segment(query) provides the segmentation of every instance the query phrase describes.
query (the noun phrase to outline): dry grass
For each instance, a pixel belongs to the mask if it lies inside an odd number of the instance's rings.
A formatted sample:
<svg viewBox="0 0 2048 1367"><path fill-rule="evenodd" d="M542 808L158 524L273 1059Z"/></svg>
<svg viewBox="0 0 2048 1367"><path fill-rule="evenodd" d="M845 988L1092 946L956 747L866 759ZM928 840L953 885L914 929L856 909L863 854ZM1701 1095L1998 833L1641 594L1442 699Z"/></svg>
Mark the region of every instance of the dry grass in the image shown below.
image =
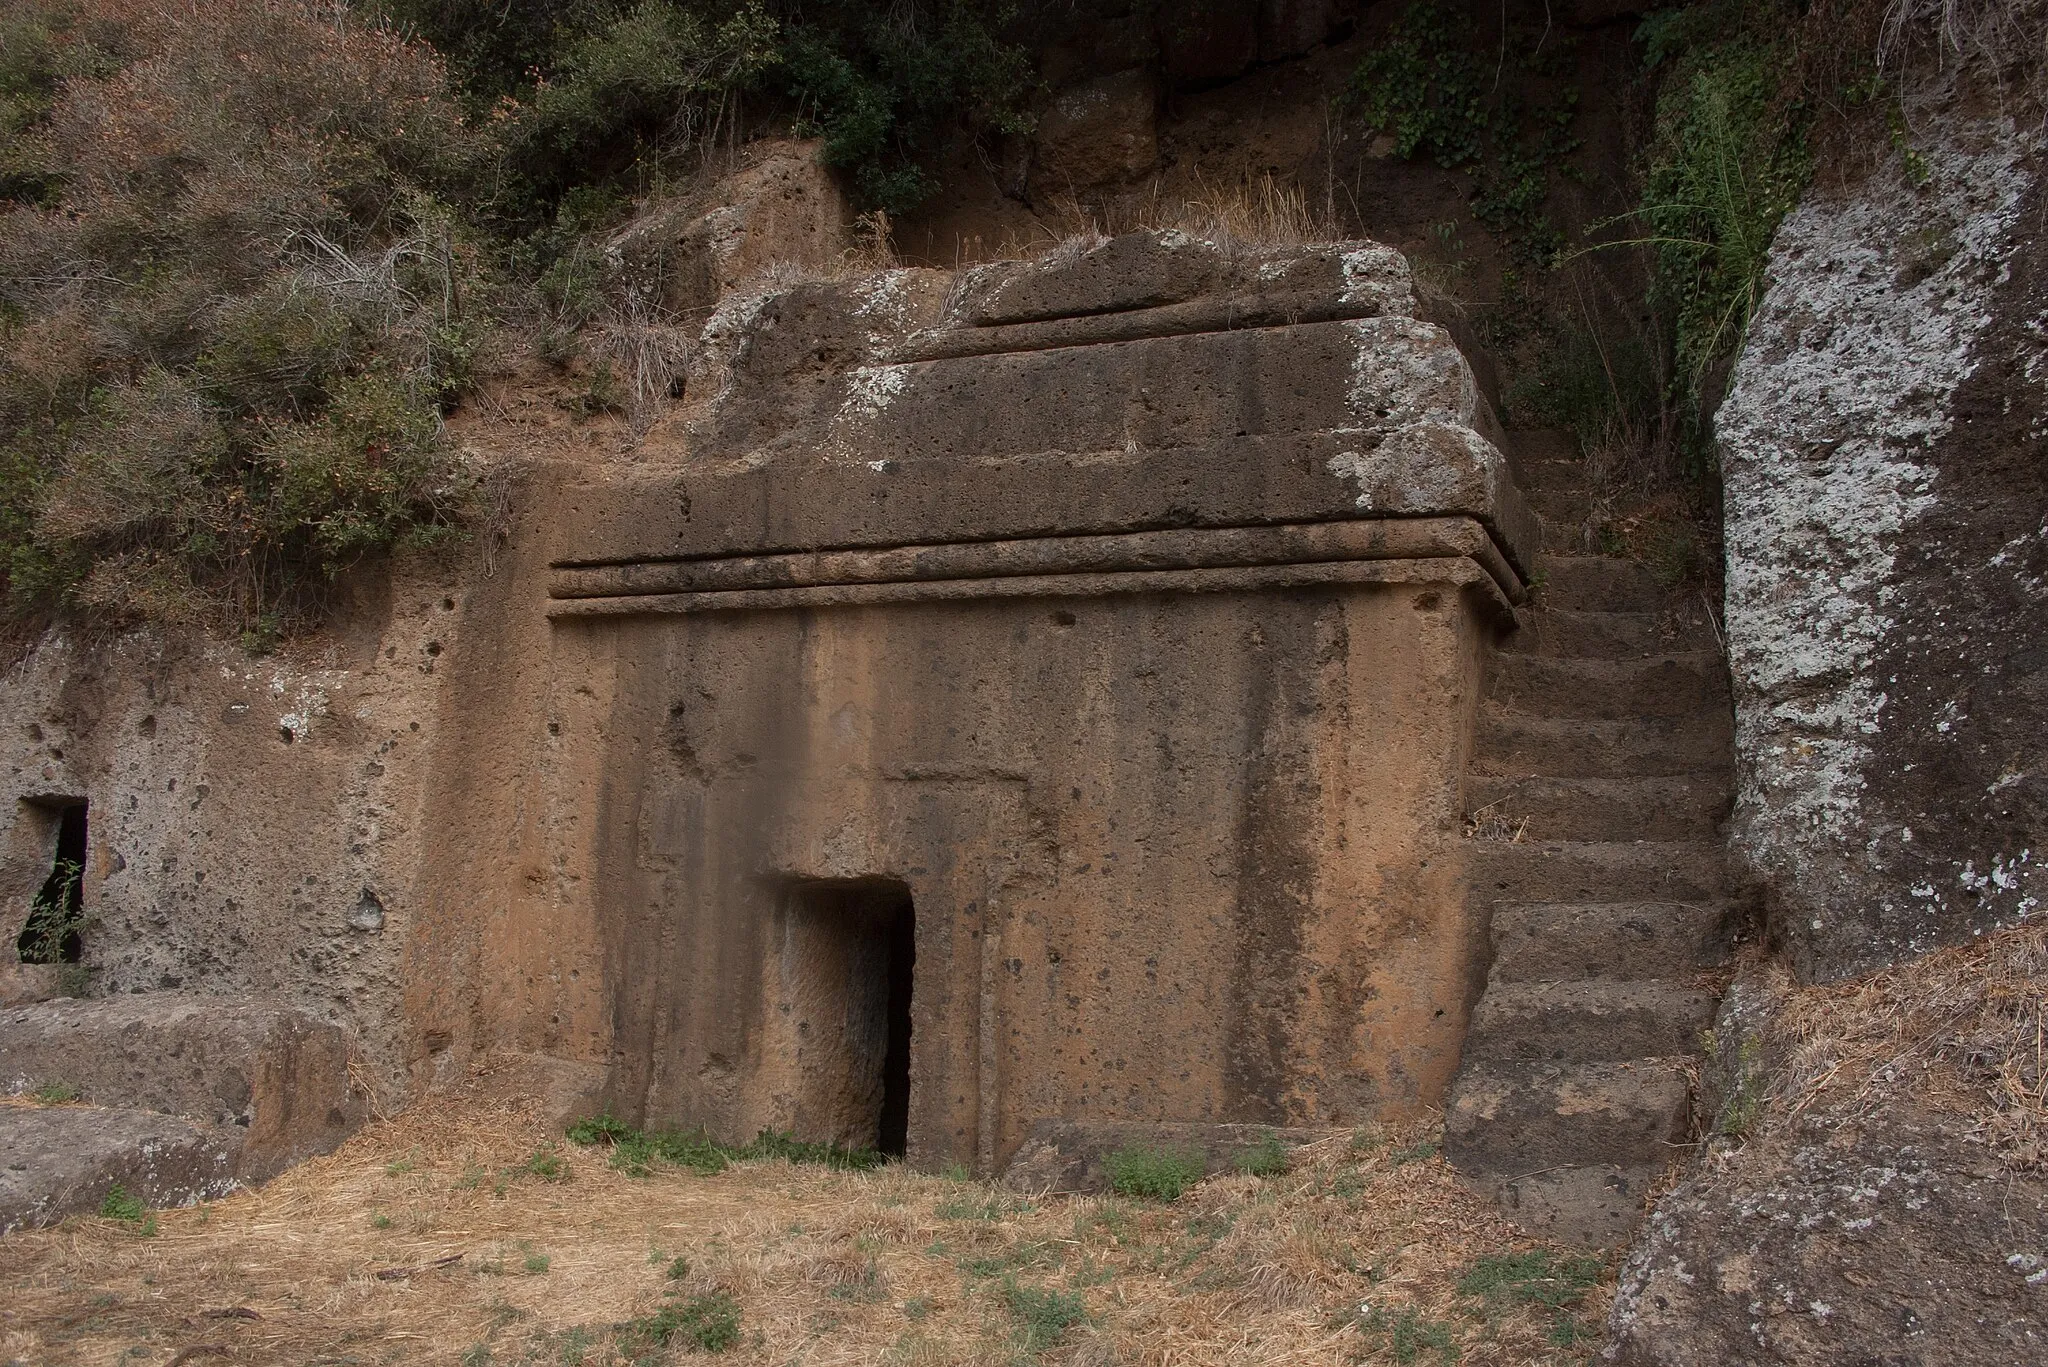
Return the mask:
<svg viewBox="0 0 2048 1367"><path fill-rule="evenodd" d="M1483 805L1467 815L1463 833L1464 838L1505 843L1523 843L1530 819L1527 815L1517 818L1502 811L1504 799Z"/></svg>
<svg viewBox="0 0 2048 1367"><path fill-rule="evenodd" d="M567 1178L551 1181L524 1166L552 1141L529 1109L511 1105L415 1109L251 1194L158 1216L155 1236L97 1217L0 1240L0 1361L23 1363L618 1363L649 1347L628 1323L721 1291L740 1307L740 1342L722 1357L735 1364L1327 1364L1347 1361L1506 1364L1583 1360L1608 1289L1597 1285L1573 1313L1459 1292L1457 1284L1482 1258L1532 1250L1495 1209L1464 1191L1420 1134L1344 1133L1302 1151L1287 1176L1211 1178L1170 1207L1108 1197L1028 1199L972 1182L889 1169L860 1174L760 1161L705 1178L675 1171L637 1180L608 1169L600 1151L566 1149Z"/></svg>
<svg viewBox="0 0 2048 1367"><path fill-rule="evenodd" d="M1968 1120L1973 1134L2015 1169L2048 1169L2048 1068L2043 1068L2048 1026L2048 925L2037 923L1983 937L1978 943L1929 955L1852 984L1792 992L1775 1027L1786 1047L1788 1067L1777 1091L1789 1115L1820 1105L1840 1116L1872 1113L1904 1095Z"/></svg>
<svg viewBox="0 0 2048 1367"><path fill-rule="evenodd" d="M1197 172L1191 191L1173 192L1161 180L1097 201L1085 201L1071 194L1054 194L1037 217L1038 231L1028 238L1009 236L1000 241L989 259L1036 258L1076 240L1093 241L1139 231L1177 230L1226 248L1246 250L1330 242L1350 237L1330 214L1314 209L1302 187L1266 172L1254 175L1248 171L1236 178L1212 180Z"/></svg>

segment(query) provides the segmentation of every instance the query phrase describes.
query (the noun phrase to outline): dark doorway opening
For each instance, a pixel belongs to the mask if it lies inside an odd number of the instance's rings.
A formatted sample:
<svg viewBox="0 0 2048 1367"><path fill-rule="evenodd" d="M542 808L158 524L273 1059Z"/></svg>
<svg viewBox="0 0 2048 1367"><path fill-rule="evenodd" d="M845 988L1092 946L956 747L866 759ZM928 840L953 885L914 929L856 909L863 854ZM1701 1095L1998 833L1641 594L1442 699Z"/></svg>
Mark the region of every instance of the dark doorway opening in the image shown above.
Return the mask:
<svg viewBox="0 0 2048 1367"><path fill-rule="evenodd" d="M883 1069L883 1090L879 1116L877 1150L901 1158L907 1151L910 1094L911 998L914 976L915 952L914 910L907 888L902 890L900 904L889 913L886 923L888 964L887 979L887 1038Z"/></svg>
<svg viewBox="0 0 2048 1367"><path fill-rule="evenodd" d="M915 912L909 887L892 879L806 881L793 885L787 906L791 918L783 974L784 1007L791 1015L799 1077L797 1123L802 1137L866 1146L899 1158L907 1153L910 1112L913 989L915 974Z"/></svg>
<svg viewBox="0 0 2048 1367"><path fill-rule="evenodd" d="M87 853L87 806L82 800L55 807L57 823L56 851L50 875L33 899L28 917L16 942L21 962L37 964L78 963L82 956L83 897L82 883Z"/></svg>

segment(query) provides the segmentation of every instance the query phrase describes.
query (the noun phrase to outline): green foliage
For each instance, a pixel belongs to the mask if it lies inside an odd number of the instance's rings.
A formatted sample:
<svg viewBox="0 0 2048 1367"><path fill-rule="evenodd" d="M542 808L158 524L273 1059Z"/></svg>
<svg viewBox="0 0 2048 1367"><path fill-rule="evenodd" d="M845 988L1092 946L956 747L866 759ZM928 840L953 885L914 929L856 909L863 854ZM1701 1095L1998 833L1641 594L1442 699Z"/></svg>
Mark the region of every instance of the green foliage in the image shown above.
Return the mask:
<svg viewBox="0 0 2048 1367"><path fill-rule="evenodd" d="M1402 13L1384 43L1367 53L1350 77L1345 96L1368 126L1394 136L1396 153L1403 158L1429 157L1446 169L1460 169L1479 159L1490 118L1485 98L1486 74L1470 48L1470 24L1461 11L1425 0L1417 0Z"/></svg>
<svg viewBox="0 0 2048 1367"><path fill-rule="evenodd" d="M725 1292L713 1292L665 1306L652 1315L625 1322L619 1328L620 1342L635 1354L671 1347L681 1347L687 1351L722 1352L739 1343L741 1312L736 1302Z"/></svg>
<svg viewBox="0 0 2048 1367"><path fill-rule="evenodd" d="M607 1114L575 1122L566 1130L567 1139L582 1147L609 1146L611 1166L632 1176L648 1176L660 1165L682 1168L708 1176L723 1171L731 1162L778 1159L794 1163L813 1163L844 1170L868 1170L883 1165L889 1159L874 1150L795 1140L789 1133L764 1130L746 1145L732 1145L713 1140L703 1131L639 1130Z"/></svg>
<svg viewBox="0 0 2048 1367"><path fill-rule="evenodd" d="M131 1195L121 1185L115 1184L107 1191L98 1213L104 1218L138 1224L143 1222L148 1212L141 1200Z"/></svg>
<svg viewBox="0 0 2048 1367"><path fill-rule="evenodd" d="M186 10L32 0L12 10L0 39L33 29L35 42L1 43L0 100L15 127L9 175L25 157L48 169L32 199L0 217L0 572L13 611L83 610L113 617L219 622L264 642L321 601L328 580L363 556L436 538L458 523L467 493L459 465L440 441L439 415L466 386L484 321L473 308L475 258L437 192L462 193L482 145L447 97L435 57L335 11L237 0Z"/></svg>
<svg viewBox="0 0 2048 1367"><path fill-rule="evenodd" d="M548 203L594 171L618 171L702 139L733 96L756 81L777 60L778 23L757 4L745 4L717 22L670 0L645 0L563 39L554 50L547 75L512 108L508 141L511 167Z"/></svg>
<svg viewBox="0 0 2048 1367"><path fill-rule="evenodd" d="M1395 153L1409 159L1427 157L1446 169L1472 172L1470 200L1475 218L1508 246L1511 272L1523 265L1548 263L1562 243L1544 212L1553 173L1579 144L1574 132L1578 91L1566 84L1546 102L1528 106L1502 74L1550 74L1567 41L1546 31L1534 37L1512 27L1501 35L1499 51L1482 57L1466 11L1435 0L1417 0L1404 11L1383 42L1367 53L1351 76L1340 100L1369 127L1393 137Z"/></svg>
<svg viewBox="0 0 2048 1367"><path fill-rule="evenodd" d="M567 1163L551 1144L535 1151L519 1169L520 1174L537 1178L542 1181L559 1183L569 1180L570 1174Z"/></svg>
<svg viewBox="0 0 2048 1367"><path fill-rule="evenodd" d="M1290 1161L1288 1150L1275 1135L1268 1133L1259 1142L1240 1151L1233 1157L1233 1166L1238 1172L1262 1178L1284 1175L1288 1170Z"/></svg>
<svg viewBox="0 0 2048 1367"><path fill-rule="evenodd" d="M83 869L76 861L59 859L54 865L51 876L32 901L30 912L17 946L21 963L42 965L63 963L68 942L82 930L85 917L79 892Z"/></svg>
<svg viewBox="0 0 2048 1367"><path fill-rule="evenodd" d="M1184 1150L1144 1145L1128 1145L1108 1154L1102 1161L1112 1189L1118 1194L1171 1202L1177 1199L1186 1189L1203 1179L1206 1167L1204 1157L1198 1150Z"/></svg>
<svg viewBox="0 0 2048 1367"><path fill-rule="evenodd" d="M1400 1146L1392 1149L1389 1154L1390 1162L1396 1167L1403 1166L1411 1162L1427 1161L1437 1156L1440 1148L1439 1142L1433 1138L1423 1138L1412 1145Z"/></svg>
<svg viewBox="0 0 2048 1367"><path fill-rule="evenodd" d="M783 56L787 90L824 141L825 163L849 172L860 207L900 214L925 199L936 187L924 165L949 122L963 118L970 128L1015 134L1031 127L1026 103L1036 83L1027 50L998 36L1009 7L984 0L940 0L934 5L872 6L850 0L806 8L803 22L792 24Z"/></svg>
<svg viewBox="0 0 2048 1367"><path fill-rule="evenodd" d="M1660 80L1655 129L1640 214L1657 257L1656 302L1674 321L1673 397L1683 403L1696 460L1711 461L1703 435L1722 367L1738 352L1765 286L1769 243L1810 177L1809 111L1795 83L1791 34L1796 14L1785 0L1716 0L1652 16L1638 31L1647 61Z"/></svg>
<svg viewBox="0 0 2048 1367"><path fill-rule="evenodd" d="M1460 1279L1456 1287L1460 1294L1478 1300L1481 1314L1490 1320L1522 1307L1534 1307L1547 1322L1548 1338L1554 1346L1573 1347L1594 1330L1573 1313L1602 1278L1606 1269L1600 1257L1587 1255L1569 1256L1538 1248L1518 1254L1482 1255Z"/></svg>
<svg viewBox="0 0 2048 1367"><path fill-rule="evenodd" d="M847 172L862 208L902 212L936 188L927 167L951 127L977 133L1026 131L1035 79L1028 50L1002 36L1013 10L1008 0L914 0L883 7L857 0L754 0L734 8L698 0L529 0L509 5L493 0L381 0L376 6L449 54L478 112L487 112L508 130L507 189L498 208L510 219L531 225L579 187L623 180L641 187L660 175L667 162L732 126L742 95L785 96L800 126L823 137L826 162Z"/></svg>
<svg viewBox="0 0 2048 1367"><path fill-rule="evenodd" d="M1026 1352L1039 1353L1056 1345L1070 1328L1088 1319L1085 1301L1078 1292L1065 1292L1052 1288L1033 1288L1020 1285L1013 1277L1005 1277L1002 1286L1003 1299L1017 1326L1020 1343Z"/></svg>
<svg viewBox="0 0 2048 1367"><path fill-rule="evenodd" d="M80 1096L79 1090L74 1086L60 1082L46 1082L31 1093L32 1098L40 1105L62 1105L76 1102Z"/></svg>

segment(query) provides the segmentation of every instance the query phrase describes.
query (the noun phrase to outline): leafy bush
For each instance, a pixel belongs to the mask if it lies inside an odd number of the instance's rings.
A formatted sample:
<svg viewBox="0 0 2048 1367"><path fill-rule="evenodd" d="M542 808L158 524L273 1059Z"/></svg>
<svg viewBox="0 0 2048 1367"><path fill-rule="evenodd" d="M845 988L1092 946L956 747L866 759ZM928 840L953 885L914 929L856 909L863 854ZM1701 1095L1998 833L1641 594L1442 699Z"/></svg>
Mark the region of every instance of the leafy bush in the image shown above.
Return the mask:
<svg viewBox="0 0 2048 1367"><path fill-rule="evenodd" d="M1102 1160L1113 1191L1119 1194L1166 1201L1176 1200L1188 1188L1201 1180L1206 1170L1204 1156L1197 1150L1184 1150L1142 1145L1120 1147Z"/></svg>
<svg viewBox="0 0 2048 1367"><path fill-rule="evenodd" d="M963 117L970 128L1009 133L1028 132L1031 122L1026 103L1036 83L1028 52L998 36L1009 7L977 0L945 0L936 13L921 5L878 7L840 0L804 11L808 22L793 24L782 56L790 94L824 139L823 160L850 173L861 206L901 214L937 189L924 164L948 123Z"/></svg>
<svg viewBox="0 0 2048 1367"><path fill-rule="evenodd" d="M785 112L824 139L824 160L847 173L862 208L902 212L936 188L927 166L951 127L1003 133L1026 131L1035 77L1027 49L1003 37L1014 8L1007 0L914 0L882 7L858 0L752 0L736 8L699 0L534 0L507 6L496 0L378 0L378 7L451 55L475 106L509 127L511 189L496 207L530 231L579 187L625 180L640 189L660 176L666 164L734 125L742 93L786 97Z"/></svg>
<svg viewBox="0 0 2048 1367"><path fill-rule="evenodd" d="M1516 73L1558 74L1567 40L1545 32L1533 38L1504 22L1498 53L1482 60L1468 14L1438 0L1415 0L1400 16L1383 41L1364 55L1339 99L1369 127L1392 136L1396 154L1404 158L1428 157L1445 169L1472 172L1470 199L1474 217L1509 247L1511 266L1549 262L1563 242L1544 214L1552 169L1561 166L1578 144L1574 131L1578 99L1576 88L1566 85L1550 102L1527 107L1500 75L1511 62Z"/></svg>
<svg viewBox="0 0 2048 1367"><path fill-rule="evenodd" d="M32 899L30 913L17 942L17 953L22 963L44 965L65 963L68 949L75 957L78 937L85 920L80 893L82 866L74 860L58 859L45 885Z"/></svg>
<svg viewBox="0 0 2048 1367"><path fill-rule="evenodd" d="M1290 1157L1287 1149L1277 1136L1269 1133L1253 1144L1238 1152L1233 1158L1233 1166L1238 1172L1257 1177L1283 1176L1289 1169Z"/></svg>
<svg viewBox="0 0 2048 1367"><path fill-rule="evenodd" d="M1792 35L1796 17L1784 0L1717 0L1652 16L1639 31L1650 70L1662 75L1655 127L1640 214L1658 259L1656 293L1659 304L1674 320L1674 388L1701 433L1717 390L1715 370L1736 355L1765 286L1769 246L1780 221L1796 202L1810 175L1809 110L1794 73Z"/></svg>
<svg viewBox="0 0 2048 1367"><path fill-rule="evenodd" d="M746 4L717 24L667 0L643 0L607 22L566 40L555 53L552 72L511 111L510 164L551 199L595 169L614 170L660 156L665 150L692 144L708 134L738 91L754 83L777 56L778 23L756 4Z"/></svg>
<svg viewBox="0 0 2048 1367"><path fill-rule="evenodd" d="M109 1187L98 1212L104 1218L139 1224L146 1218L147 1210L141 1200L131 1195L119 1183Z"/></svg>
<svg viewBox="0 0 2048 1367"><path fill-rule="evenodd" d="M481 322L465 307L475 263L436 191L459 191L481 146L448 97L434 54L340 12L261 0L235 0L188 10L112 0L81 6L30 0L4 22L35 37L0 62L0 105L15 128L3 174L19 201L0 215L0 574L14 610L72 607L129 617L271 625L316 606L332 576L366 554L441 536L459 521L466 481L439 438L439 413L463 387Z"/></svg>

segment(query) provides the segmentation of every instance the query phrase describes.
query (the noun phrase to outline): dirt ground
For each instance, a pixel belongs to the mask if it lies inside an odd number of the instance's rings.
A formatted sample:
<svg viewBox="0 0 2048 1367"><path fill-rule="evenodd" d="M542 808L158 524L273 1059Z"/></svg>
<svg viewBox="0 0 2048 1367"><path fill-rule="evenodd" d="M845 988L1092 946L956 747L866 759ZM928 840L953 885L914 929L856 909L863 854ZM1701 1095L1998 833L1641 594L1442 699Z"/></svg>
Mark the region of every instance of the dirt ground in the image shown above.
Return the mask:
<svg viewBox="0 0 2048 1367"><path fill-rule="evenodd" d="M1595 1350L1613 1269L1520 1239L1496 1209L1460 1190L1427 1133L1364 1129L1298 1150L1285 1174L1212 1177L1170 1203L1111 1196L1028 1198L959 1177L749 1161L710 1176L669 1168L638 1178L609 1167L607 1150L566 1144L518 1102L415 1108L251 1193L138 1219L82 1218L0 1240L0 1360L10 1364L605 1364L718 1358L731 1364L1252 1364L1585 1362Z"/></svg>

